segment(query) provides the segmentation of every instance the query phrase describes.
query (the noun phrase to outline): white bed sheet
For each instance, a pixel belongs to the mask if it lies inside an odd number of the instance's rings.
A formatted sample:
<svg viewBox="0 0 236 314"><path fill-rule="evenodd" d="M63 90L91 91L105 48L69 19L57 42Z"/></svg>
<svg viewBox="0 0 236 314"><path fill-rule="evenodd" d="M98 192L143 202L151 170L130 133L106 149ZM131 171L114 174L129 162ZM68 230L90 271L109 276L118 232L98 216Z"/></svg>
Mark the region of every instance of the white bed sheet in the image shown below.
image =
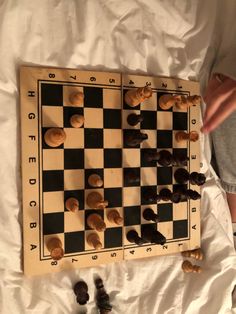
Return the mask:
<svg viewBox="0 0 236 314"><path fill-rule="evenodd" d="M230 24L236 8L234 1L224 1L225 11L218 15L217 1L172 0L160 1L70 0L0 0L0 134L2 135L0 143L0 224L0 314L27 314L31 313L54 314L81 313L85 307L78 307L72 289L73 284L81 278L88 283L90 298L87 308L88 313L97 313L94 298L93 276L98 273L103 279L113 305L113 313L152 314L200 314L233 313L231 293L236 282L236 257L232 241L232 231L229 213L224 194L214 173L209 165L210 155L210 146L208 137L201 139L203 155L203 170L207 175L208 180L202 191L202 247L205 253L205 259L202 263L203 271L202 275L184 274L181 269L182 257L178 255L137 260L106 265L90 269L84 269L32 278L26 278L22 272L22 228L20 165L19 75L19 66L23 64L43 65L98 70L108 70L142 74L173 76L188 79L201 80L203 90L219 45L220 35Z"/></svg>

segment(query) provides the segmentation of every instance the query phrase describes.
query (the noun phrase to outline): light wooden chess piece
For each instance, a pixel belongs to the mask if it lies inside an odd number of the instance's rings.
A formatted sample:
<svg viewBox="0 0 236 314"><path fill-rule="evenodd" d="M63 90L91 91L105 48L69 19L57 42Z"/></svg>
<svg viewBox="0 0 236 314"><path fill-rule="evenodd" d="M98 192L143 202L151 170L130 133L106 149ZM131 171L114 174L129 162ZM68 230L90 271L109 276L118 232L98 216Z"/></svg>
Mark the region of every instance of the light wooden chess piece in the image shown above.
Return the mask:
<svg viewBox="0 0 236 314"><path fill-rule="evenodd" d="M66 134L64 130L60 128L51 128L47 130L44 135L44 140L47 145L51 147L57 147L64 143L66 139Z"/></svg>
<svg viewBox="0 0 236 314"><path fill-rule="evenodd" d="M72 105L75 106L81 106L83 104L84 98L84 93L80 91L75 91L77 92L73 92L69 97L69 100Z"/></svg>
<svg viewBox="0 0 236 314"><path fill-rule="evenodd" d="M111 222L116 224L117 225L122 225L123 223L123 219L120 214L118 210L114 209L110 211L107 214L107 219Z"/></svg>
<svg viewBox="0 0 236 314"><path fill-rule="evenodd" d="M192 131L189 133L188 133L184 131L178 131L177 133L176 131L175 138L177 142L181 142L191 140L189 141L195 142L199 139L199 135L198 132L194 131Z"/></svg>
<svg viewBox="0 0 236 314"><path fill-rule="evenodd" d="M170 109L171 108L179 102L181 101L181 97L182 96L178 95L165 94L163 95L159 98L159 105L161 109L166 110Z"/></svg>
<svg viewBox="0 0 236 314"><path fill-rule="evenodd" d="M197 265L193 265L190 261L186 260L182 263L182 268L185 273L192 273L190 272L200 273L202 272L202 268L201 267Z"/></svg>
<svg viewBox="0 0 236 314"><path fill-rule="evenodd" d="M71 126L75 128L79 128L83 126L84 122L84 117L83 115L75 114L71 116L70 121Z"/></svg>
<svg viewBox="0 0 236 314"><path fill-rule="evenodd" d="M201 100L201 96L198 95L186 96L181 95L179 101L176 102L176 107L179 109L187 109L192 106L195 105L199 105Z"/></svg>
<svg viewBox="0 0 236 314"><path fill-rule="evenodd" d="M144 101L152 96L152 91L151 87L147 86L144 87L133 89L128 90L125 94L125 103L131 107L134 107L138 105Z"/></svg>
<svg viewBox="0 0 236 314"><path fill-rule="evenodd" d="M94 230L97 230L99 232L105 231L106 227L106 225L102 218L99 214L93 213L94 214L90 214L87 219L87 223L90 228Z"/></svg>
<svg viewBox="0 0 236 314"><path fill-rule="evenodd" d="M203 253L201 249L200 248L196 249L187 251L184 251L181 253L183 257L188 257L193 258L197 260L202 260L203 258Z"/></svg>
<svg viewBox="0 0 236 314"><path fill-rule="evenodd" d="M88 179L88 182L91 187L101 187L103 185L103 181L99 175L95 174L91 174Z"/></svg>
<svg viewBox="0 0 236 314"><path fill-rule="evenodd" d="M99 250L102 248L102 244L100 240L99 236L96 232L92 232L94 233L90 233L87 237L86 240L89 245L94 248L94 249Z"/></svg>
<svg viewBox="0 0 236 314"><path fill-rule="evenodd" d="M62 243L60 239L56 237L53 237L49 239L46 244L47 248L49 251L52 259L55 260L60 260L64 255L64 251L62 247Z"/></svg>
<svg viewBox="0 0 236 314"><path fill-rule="evenodd" d="M76 198L70 197L72 198L68 198L65 203L65 206L67 210L74 212L78 210L79 210L79 202Z"/></svg>
<svg viewBox="0 0 236 314"><path fill-rule="evenodd" d="M93 209L103 209L108 206L108 201L104 200L103 199L101 195L97 192L94 191L94 192L89 193L87 197L86 201L89 207Z"/></svg>

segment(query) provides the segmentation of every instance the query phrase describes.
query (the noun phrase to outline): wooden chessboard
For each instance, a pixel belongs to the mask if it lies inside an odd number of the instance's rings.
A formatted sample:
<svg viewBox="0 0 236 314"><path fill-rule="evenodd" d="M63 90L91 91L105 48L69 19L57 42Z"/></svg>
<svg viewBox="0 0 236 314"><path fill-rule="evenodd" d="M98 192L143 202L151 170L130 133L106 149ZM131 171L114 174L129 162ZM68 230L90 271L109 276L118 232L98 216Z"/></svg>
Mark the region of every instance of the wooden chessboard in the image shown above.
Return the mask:
<svg viewBox="0 0 236 314"><path fill-rule="evenodd" d="M166 149L172 153L180 152L189 157L186 169L190 172L199 172L200 166L199 141L195 142L188 141L177 143L174 136L178 130L199 131L200 106L192 106L188 109L178 109L174 107L168 110L162 110L159 105L159 98L164 94L199 95L199 83L177 79L102 72L81 71L76 69L68 69L37 67L21 67L20 74L22 167L24 262L24 272L28 275L34 275L74 268L95 266L99 264L181 252L200 247L200 200L187 200L177 204L166 201L156 203L144 201L142 194L148 186L158 193L164 186L174 191L178 185L174 178L175 166L164 167L154 163L148 164L142 157L147 149L161 150ZM164 246L148 243L138 246L127 241L126 235L129 230L135 230L140 234L150 221L144 219L141 214L147 206L160 216L160 222L151 224L166 237L167 241ZM97 213L104 219L107 227L105 231L99 233L103 248L97 251L88 245L85 238L91 231L86 222L86 218L93 211ZM153 96L134 108L129 107L124 101L124 95L127 90L147 85L152 87ZM66 141L60 147L50 148L44 141L44 134L51 127L63 128L66 134ZM123 137L126 129L139 129L148 135L148 139L136 147L132 148L125 146ZM101 210L94 210L88 207L85 197L93 190L98 191L108 202L108 207ZM65 254L58 262L52 259L46 244L51 237L56 237L61 240ZM108 221L106 213L115 208L119 211L124 220L123 225L117 226ZM91 173L97 173L103 178L104 186L94 189L89 186L87 180ZM84 93L84 103L79 106L72 106L69 97L76 90ZM79 200L79 210L74 213L65 209L65 202L70 196ZM131 167L141 179L132 185L126 183L123 176ZM127 122L127 116L134 112L144 117L142 123L132 128ZM70 117L74 114L84 115L84 125L80 128L73 128L70 123ZM188 184L188 188L192 188L200 193L200 187Z"/></svg>

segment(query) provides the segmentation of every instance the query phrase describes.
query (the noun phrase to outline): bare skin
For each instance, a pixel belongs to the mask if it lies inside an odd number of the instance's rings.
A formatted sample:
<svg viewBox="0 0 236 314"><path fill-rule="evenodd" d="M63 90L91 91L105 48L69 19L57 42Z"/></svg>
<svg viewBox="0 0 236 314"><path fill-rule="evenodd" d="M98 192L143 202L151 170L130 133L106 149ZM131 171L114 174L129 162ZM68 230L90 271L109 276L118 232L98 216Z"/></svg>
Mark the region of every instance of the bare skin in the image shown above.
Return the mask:
<svg viewBox="0 0 236 314"><path fill-rule="evenodd" d="M200 130L205 134L209 133L215 129L231 114L236 110L236 81L219 73L218 78L216 75L212 77L209 83L204 97L203 97L206 104L207 105L205 115L203 119L203 126ZM226 193L229 207L231 213L232 223L236 222L236 194L230 193Z"/></svg>

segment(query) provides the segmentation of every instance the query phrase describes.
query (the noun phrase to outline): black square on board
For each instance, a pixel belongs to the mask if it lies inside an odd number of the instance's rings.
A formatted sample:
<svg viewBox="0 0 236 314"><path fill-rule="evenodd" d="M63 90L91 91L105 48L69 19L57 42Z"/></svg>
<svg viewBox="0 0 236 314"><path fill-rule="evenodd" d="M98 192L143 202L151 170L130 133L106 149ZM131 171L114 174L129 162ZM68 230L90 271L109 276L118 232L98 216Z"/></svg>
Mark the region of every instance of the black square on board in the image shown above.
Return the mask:
<svg viewBox="0 0 236 314"><path fill-rule="evenodd" d="M104 199L108 201L108 206L109 208L116 207L121 207L122 205L122 189L120 188L105 188L104 191Z"/></svg>
<svg viewBox="0 0 236 314"><path fill-rule="evenodd" d="M44 107L44 105L49 106L62 106L63 104L63 86L58 84L50 84L42 83L41 86L41 103Z"/></svg>
<svg viewBox="0 0 236 314"><path fill-rule="evenodd" d="M165 185L172 184L172 167L158 167L157 170L157 184L160 185Z"/></svg>
<svg viewBox="0 0 236 314"><path fill-rule="evenodd" d="M64 231L64 212L60 212L56 213L51 213L43 214L43 235L56 234L65 232Z"/></svg>
<svg viewBox="0 0 236 314"><path fill-rule="evenodd" d="M172 221L173 219L173 204L171 203L164 203L162 204L158 204L158 217L159 215L160 222Z"/></svg>
<svg viewBox="0 0 236 314"><path fill-rule="evenodd" d="M131 168L123 168L123 174L124 182L124 186L128 187L131 186L140 186L140 168L136 167L137 168L133 168L129 167Z"/></svg>
<svg viewBox="0 0 236 314"><path fill-rule="evenodd" d="M121 110L119 109L105 109L103 110L104 128L115 129L121 129Z"/></svg>
<svg viewBox="0 0 236 314"><path fill-rule="evenodd" d="M188 130L188 117L187 112L173 112L173 129L176 130Z"/></svg>
<svg viewBox="0 0 236 314"><path fill-rule="evenodd" d="M151 111L147 111L141 110L141 114L143 117L143 121L141 123L141 129L157 129L157 117L156 112Z"/></svg>
<svg viewBox="0 0 236 314"><path fill-rule="evenodd" d="M84 237L84 233L83 231L79 231L77 232L73 232L65 233L64 237L65 251L66 254L78 252L83 252L85 249L85 244L84 246L85 241Z"/></svg>
<svg viewBox="0 0 236 314"><path fill-rule="evenodd" d="M84 131L85 132L84 135L85 136L84 138L85 148L103 148L103 129L87 128L85 128Z"/></svg>
<svg viewBox="0 0 236 314"><path fill-rule="evenodd" d="M95 189L100 187L93 187L89 185L88 180L90 176L90 175L97 174L104 182L104 175L103 168L98 169L95 168L91 169L85 169L85 188L88 189Z"/></svg>
<svg viewBox="0 0 236 314"><path fill-rule="evenodd" d="M64 171L62 170L46 170L48 171L43 171L43 190L44 192L55 191L59 191L64 190Z"/></svg>
<svg viewBox="0 0 236 314"><path fill-rule="evenodd" d="M151 161L148 160L148 154L153 154L158 151L156 150L158 149L145 148L141 148L141 167L155 167L157 166L157 162L155 160Z"/></svg>
<svg viewBox="0 0 236 314"><path fill-rule="evenodd" d="M187 159L188 155L188 151L187 148L173 148L173 155L174 157L181 156L179 157ZM187 166L187 162L186 160L186 164Z"/></svg>
<svg viewBox="0 0 236 314"><path fill-rule="evenodd" d="M64 106L63 108L64 122L64 126L65 128L69 128L72 127L70 122L70 118L74 115L76 114L78 115L82 115L83 117L84 113L83 108L79 107L72 107ZM82 128L85 126L80 127Z"/></svg>
<svg viewBox="0 0 236 314"><path fill-rule="evenodd" d="M103 106L103 89L98 87L84 87L84 107L97 108L102 108Z"/></svg>
<svg viewBox="0 0 236 314"><path fill-rule="evenodd" d="M141 210L140 206L127 206L129 207L124 207L124 225L127 226L136 225L140 225L141 223Z"/></svg>
<svg viewBox="0 0 236 314"><path fill-rule="evenodd" d="M123 237L122 236L122 227L118 227L116 228L107 228L104 233L104 244L105 248L111 248L118 247L122 247L123 243L122 242Z"/></svg>
<svg viewBox="0 0 236 314"><path fill-rule="evenodd" d="M157 194L157 186L141 186L141 204L143 205L152 204L156 204L156 198L155 198Z"/></svg>
<svg viewBox="0 0 236 314"><path fill-rule="evenodd" d="M187 238L188 236L188 221L186 220L176 220L178 221L173 221L173 238L176 239L183 238Z"/></svg>
<svg viewBox="0 0 236 314"><path fill-rule="evenodd" d="M64 168L67 169L84 169L84 150L82 149L64 149Z"/></svg>
<svg viewBox="0 0 236 314"><path fill-rule="evenodd" d="M84 190L66 190L68 191L64 191L64 205L67 199L72 197L77 199L79 202L79 210L83 210L84 208ZM65 207L65 211L69 211L66 209Z"/></svg>
<svg viewBox="0 0 236 314"><path fill-rule="evenodd" d="M170 130L158 130L157 133L157 148L172 148L172 131Z"/></svg>
<svg viewBox="0 0 236 314"><path fill-rule="evenodd" d="M104 149L104 168L118 168L122 167L122 150L120 149L116 149L113 148L109 149Z"/></svg>

